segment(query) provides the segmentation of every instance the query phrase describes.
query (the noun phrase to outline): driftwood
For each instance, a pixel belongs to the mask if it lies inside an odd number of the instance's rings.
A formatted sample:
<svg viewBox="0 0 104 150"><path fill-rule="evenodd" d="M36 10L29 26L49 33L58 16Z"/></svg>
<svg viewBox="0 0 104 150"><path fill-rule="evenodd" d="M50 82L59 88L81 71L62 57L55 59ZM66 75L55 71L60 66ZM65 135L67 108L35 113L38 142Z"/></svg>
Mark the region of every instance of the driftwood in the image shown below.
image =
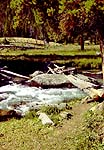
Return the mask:
<svg viewBox="0 0 104 150"><path fill-rule="evenodd" d="M84 79L82 80L93 83L97 86L99 86L97 87L101 86L101 83L98 82L98 80L92 77L89 77L82 74L81 74L78 73L74 76L80 79Z"/></svg>
<svg viewBox="0 0 104 150"><path fill-rule="evenodd" d="M20 83L25 84L26 81L29 80L29 77L22 75L21 75L17 73L15 73L11 71L6 70L2 68L0 68L0 86L1 86L13 83L13 82L16 83Z"/></svg>
<svg viewBox="0 0 104 150"><path fill-rule="evenodd" d="M17 74L19 73L14 73L14 72L2 69L0 69L0 72L9 76L13 76L25 79L29 79L29 77L23 75Z"/></svg>
<svg viewBox="0 0 104 150"><path fill-rule="evenodd" d="M84 89L93 88L91 87L96 87L96 85L90 82L85 81L82 79L80 79L76 77L73 75L69 75L67 76L66 76L72 84L76 86L77 87L82 90Z"/></svg>
<svg viewBox="0 0 104 150"><path fill-rule="evenodd" d="M24 46L12 45L8 44L10 45L0 45L0 49L7 48L14 48L27 49L31 49L36 47L34 46Z"/></svg>
<svg viewBox="0 0 104 150"><path fill-rule="evenodd" d="M39 40L30 38L21 38L17 37L19 38L13 37L7 37L3 38L0 38L0 44L1 42L0 47L1 50L5 48L10 48L17 49L15 48L24 49L35 49L33 48L39 49L43 49L45 45L43 40Z"/></svg>
<svg viewBox="0 0 104 150"><path fill-rule="evenodd" d="M71 68L73 67L69 68L66 69L65 66L63 66L59 67L58 65L54 64L53 63L54 68L52 68L49 66L48 65L48 69L47 73L51 72L53 74L67 74L72 73L76 71L76 68Z"/></svg>
<svg viewBox="0 0 104 150"><path fill-rule="evenodd" d="M3 79L7 79L10 80L11 78L11 77L3 73L0 73L0 77Z"/></svg>
<svg viewBox="0 0 104 150"><path fill-rule="evenodd" d="M103 77L102 72L101 71L96 73L85 71L83 71L83 74L89 77L102 79Z"/></svg>
<svg viewBox="0 0 104 150"><path fill-rule="evenodd" d="M82 79L80 79L76 77L73 75L68 75L67 77L71 83L77 87L82 90L86 93L94 100L96 100L96 101L101 99L104 98L104 90L99 90L95 89L96 85L92 83L85 81Z"/></svg>
<svg viewBox="0 0 104 150"><path fill-rule="evenodd" d="M65 66L59 67L58 65L54 64L52 65L54 65L54 69L52 69L49 65L48 67L49 71L48 69L47 73L51 72L53 74L59 73L60 74L64 72Z"/></svg>

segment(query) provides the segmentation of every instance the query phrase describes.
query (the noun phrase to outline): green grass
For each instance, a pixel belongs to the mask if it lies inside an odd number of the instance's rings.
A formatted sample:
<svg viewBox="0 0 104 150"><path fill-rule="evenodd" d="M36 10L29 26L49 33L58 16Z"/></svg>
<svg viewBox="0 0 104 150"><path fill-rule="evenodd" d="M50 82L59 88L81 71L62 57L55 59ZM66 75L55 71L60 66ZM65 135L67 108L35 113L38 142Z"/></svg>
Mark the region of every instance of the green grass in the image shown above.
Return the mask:
<svg viewBox="0 0 104 150"><path fill-rule="evenodd" d="M7 122L0 122L0 148L3 150L4 147L4 149L13 150L38 150L40 149L45 150L58 149L58 148L61 150L61 148L64 143L61 146L58 142L58 137L57 128L62 122L62 120L59 115L60 111L57 107L49 106L45 106L41 108L41 111L46 113L52 119L55 124L55 126L46 126L48 125L43 126L41 122L38 118L36 114L36 112L32 111L28 113L27 113L25 117L19 120L15 119L8 120ZM67 108L62 109L65 110L67 110Z"/></svg>
<svg viewBox="0 0 104 150"><path fill-rule="evenodd" d="M90 45L86 46L88 45L85 46L85 50L81 51L80 48L80 46L78 45L68 44L68 45L52 46L47 47L49 48L41 49L29 49L25 50L17 49L18 50L14 49L15 50L11 49L4 49L0 51L0 55L5 55L10 56L8 55L12 56L14 55L16 56L25 54L26 55L34 56L37 55L54 55L52 54L59 55L71 56L78 55L96 55L96 52L99 52L99 45Z"/></svg>
<svg viewBox="0 0 104 150"><path fill-rule="evenodd" d="M19 60L23 60L37 62L44 62L51 61L51 62L63 65L68 64L69 67L77 67L83 69L101 69L102 60L101 57L96 55L96 53L100 53L99 46L100 45L85 45L85 50L81 51L80 48L81 47L77 44L67 44L67 45L49 46L48 48L40 49L27 49L23 50L19 49L1 49L0 54L0 59L3 60L9 61L14 60L12 61Z"/></svg>
<svg viewBox="0 0 104 150"><path fill-rule="evenodd" d="M82 149L85 150L89 149L92 150L103 150L104 146L104 143L102 143L99 135L101 134L98 134L102 131L100 131L104 126L104 109L103 111L91 112L93 111L88 111L85 116L85 121L83 127L83 131L82 129L81 133L79 133L78 137L75 138L75 142L76 140L75 144L78 150ZM104 132L101 133L104 135Z"/></svg>
<svg viewBox="0 0 104 150"><path fill-rule="evenodd" d="M73 107L72 112L73 110L74 118L68 120L64 119L59 121L58 118L58 113L59 113L57 109L55 109L55 113L53 113L52 119L60 122L55 126L44 126L42 125L40 120L35 116L36 114L31 113L26 117L19 120L15 119L12 119L5 122L0 122L0 150L89 150L87 149L95 150L93 149L99 150L103 150L103 146L104 146L98 138L98 131L100 127L102 124L104 117L102 113L93 113L89 111L88 110L87 114L82 117L81 117L79 112L83 109L86 111L85 107L83 104L80 108L79 104L77 107L78 102L74 103L72 102L68 104ZM52 115L53 108L49 108L48 110L44 108L44 111L51 115ZM75 106L76 108L75 110L74 108Z"/></svg>

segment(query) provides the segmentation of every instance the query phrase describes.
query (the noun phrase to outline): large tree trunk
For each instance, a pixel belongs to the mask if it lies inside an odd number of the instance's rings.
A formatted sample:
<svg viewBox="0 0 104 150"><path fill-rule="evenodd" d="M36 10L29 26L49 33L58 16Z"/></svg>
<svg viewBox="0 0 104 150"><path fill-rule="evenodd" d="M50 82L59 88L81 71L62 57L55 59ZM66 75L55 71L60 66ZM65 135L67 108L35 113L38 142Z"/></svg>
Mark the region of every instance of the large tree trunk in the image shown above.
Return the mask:
<svg viewBox="0 0 104 150"><path fill-rule="evenodd" d="M102 39L100 39L100 50L102 58L102 67L103 79L103 88L104 86L104 43Z"/></svg>
<svg viewBox="0 0 104 150"><path fill-rule="evenodd" d="M104 87L104 53L103 51L102 62L102 66L103 78L103 89Z"/></svg>

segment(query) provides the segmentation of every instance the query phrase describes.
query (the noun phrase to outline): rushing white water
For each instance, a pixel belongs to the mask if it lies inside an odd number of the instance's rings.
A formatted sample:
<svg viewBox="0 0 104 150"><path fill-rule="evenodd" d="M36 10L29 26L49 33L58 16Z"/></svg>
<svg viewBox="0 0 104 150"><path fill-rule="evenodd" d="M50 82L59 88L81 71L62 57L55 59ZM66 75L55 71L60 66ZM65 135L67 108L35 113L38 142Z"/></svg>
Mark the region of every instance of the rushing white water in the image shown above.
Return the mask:
<svg viewBox="0 0 104 150"><path fill-rule="evenodd" d="M37 105L48 104L52 104L69 101L73 99L76 99L85 97L87 95L84 92L76 88L70 88L72 89L66 88L54 88L44 89L33 87L26 86L15 84L11 85L8 85L0 87L0 99L3 99L0 102L0 109L8 110L15 109L17 112L17 110L22 111L22 113L26 112L27 111L30 109L30 104L34 104L33 103Z"/></svg>

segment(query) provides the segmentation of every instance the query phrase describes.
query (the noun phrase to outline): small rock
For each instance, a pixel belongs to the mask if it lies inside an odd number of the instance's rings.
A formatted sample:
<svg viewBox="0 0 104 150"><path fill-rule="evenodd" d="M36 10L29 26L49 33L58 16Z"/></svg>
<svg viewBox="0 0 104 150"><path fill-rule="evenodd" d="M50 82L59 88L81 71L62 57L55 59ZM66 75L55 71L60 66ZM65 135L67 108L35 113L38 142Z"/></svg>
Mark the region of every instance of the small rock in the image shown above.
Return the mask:
<svg viewBox="0 0 104 150"><path fill-rule="evenodd" d="M29 110L39 111L42 106L41 104L34 102L30 102L32 103L28 103L27 105L29 108Z"/></svg>
<svg viewBox="0 0 104 150"><path fill-rule="evenodd" d="M39 118L42 122L43 125L53 125L54 124L52 120L44 113L39 113Z"/></svg>
<svg viewBox="0 0 104 150"><path fill-rule="evenodd" d="M72 115L71 113L64 111L65 112L61 112L60 115L63 119L71 119Z"/></svg>

